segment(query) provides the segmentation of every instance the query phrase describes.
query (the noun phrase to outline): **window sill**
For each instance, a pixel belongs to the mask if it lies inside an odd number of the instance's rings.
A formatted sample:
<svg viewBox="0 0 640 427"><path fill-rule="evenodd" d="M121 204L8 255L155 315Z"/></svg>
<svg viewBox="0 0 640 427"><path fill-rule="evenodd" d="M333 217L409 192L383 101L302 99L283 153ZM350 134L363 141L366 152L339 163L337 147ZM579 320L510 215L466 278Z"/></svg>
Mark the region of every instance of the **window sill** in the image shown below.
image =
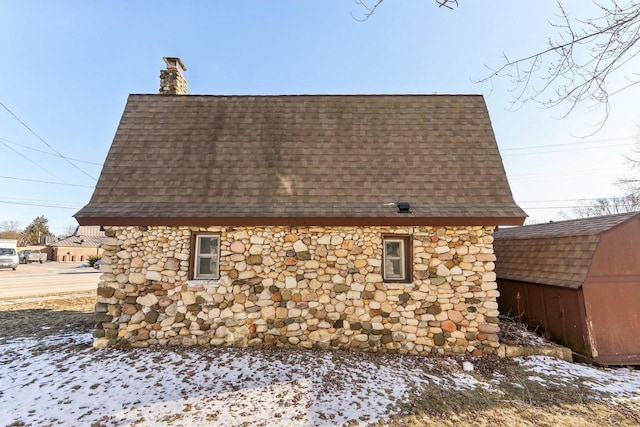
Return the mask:
<svg viewBox="0 0 640 427"><path fill-rule="evenodd" d="M202 290L219 285L219 279L192 279L186 281L185 284L188 290L195 291Z"/></svg>
<svg viewBox="0 0 640 427"><path fill-rule="evenodd" d="M388 289L404 289L408 287L413 287L415 283L411 282L383 282L383 285Z"/></svg>

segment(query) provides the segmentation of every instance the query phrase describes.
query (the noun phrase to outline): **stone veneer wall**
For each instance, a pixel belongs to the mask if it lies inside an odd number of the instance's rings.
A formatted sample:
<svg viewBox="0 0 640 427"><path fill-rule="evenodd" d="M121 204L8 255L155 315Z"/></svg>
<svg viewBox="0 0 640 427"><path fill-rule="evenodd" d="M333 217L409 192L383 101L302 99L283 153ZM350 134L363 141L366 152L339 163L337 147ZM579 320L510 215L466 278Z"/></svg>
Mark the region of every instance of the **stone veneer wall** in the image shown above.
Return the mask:
<svg viewBox="0 0 640 427"><path fill-rule="evenodd" d="M422 354L495 353L498 347L498 295L494 265L492 227L112 227L106 230L101 281L98 288L95 346L126 345L136 346L169 345L297 346L305 348L350 349L369 351L394 351ZM384 284L381 275L382 233L411 234L413 241L413 284ZM188 280L191 237L194 230L221 233L220 279L215 281Z"/></svg>
<svg viewBox="0 0 640 427"><path fill-rule="evenodd" d="M170 69L160 71L160 88L159 93L164 94L171 94L184 95L188 93L188 84L186 80L180 71L175 68L168 68Z"/></svg>

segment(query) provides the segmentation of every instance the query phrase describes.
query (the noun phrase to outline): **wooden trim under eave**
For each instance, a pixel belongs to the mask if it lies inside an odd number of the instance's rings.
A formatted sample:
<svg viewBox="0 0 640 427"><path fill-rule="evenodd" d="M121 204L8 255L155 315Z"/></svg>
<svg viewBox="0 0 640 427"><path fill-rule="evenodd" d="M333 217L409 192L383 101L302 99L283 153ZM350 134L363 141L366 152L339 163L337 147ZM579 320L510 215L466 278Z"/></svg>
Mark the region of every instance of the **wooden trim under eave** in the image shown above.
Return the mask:
<svg viewBox="0 0 640 427"><path fill-rule="evenodd" d="M193 226L197 227L218 226L496 226L500 225L507 226L518 226L524 223L525 217L427 217L400 216L396 217L256 217L121 217L76 217L79 225L122 226Z"/></svg>

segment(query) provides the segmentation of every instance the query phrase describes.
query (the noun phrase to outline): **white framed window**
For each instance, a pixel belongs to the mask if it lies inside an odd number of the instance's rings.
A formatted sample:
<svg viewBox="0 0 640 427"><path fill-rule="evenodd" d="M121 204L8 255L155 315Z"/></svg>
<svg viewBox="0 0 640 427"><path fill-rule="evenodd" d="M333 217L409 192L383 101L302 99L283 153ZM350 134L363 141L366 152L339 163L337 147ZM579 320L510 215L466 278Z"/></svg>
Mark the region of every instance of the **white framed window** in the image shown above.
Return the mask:
<svg viewBox="0 0 640 427"><path fill-rule="evenodd" d="M407 282L411 281L411 271L410 236L383 236L383 260L382 264L383 280L386 282Z"/></svg>
<svg viewBox="0 0 640 427"><path fill-rule="evenodd" d="M195 248L193 268L193 279L219 279L219 273L220 241L220 236L213 234L195 234Z"/></svg>

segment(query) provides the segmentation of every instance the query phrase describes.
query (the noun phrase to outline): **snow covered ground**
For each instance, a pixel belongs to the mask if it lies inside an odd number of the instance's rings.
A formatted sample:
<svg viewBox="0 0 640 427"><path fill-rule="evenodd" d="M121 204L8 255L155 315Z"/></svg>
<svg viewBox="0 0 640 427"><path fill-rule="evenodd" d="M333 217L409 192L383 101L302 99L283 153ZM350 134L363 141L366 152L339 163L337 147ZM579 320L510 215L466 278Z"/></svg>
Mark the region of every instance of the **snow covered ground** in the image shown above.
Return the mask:
<svg viewBox="0 0 640 427"><path fill-rule="evenodd" d="M92 349L90 334L68 334L39 339L15 339L0 345L0 425L126 425L153 426L158 425L293 426L365 425L402 412L412 396L419 396L427 390L472 391L505 396L506 384L515 382L500 372L463 372L461 359L336 352L210 348L150 349ZM531 383L560 387L579 386L593 399L640 400L640 370L621 368L604 369L571 363L545 357L531 357L509 362ZM479 366L478 359L465 359Z"/></svg>

